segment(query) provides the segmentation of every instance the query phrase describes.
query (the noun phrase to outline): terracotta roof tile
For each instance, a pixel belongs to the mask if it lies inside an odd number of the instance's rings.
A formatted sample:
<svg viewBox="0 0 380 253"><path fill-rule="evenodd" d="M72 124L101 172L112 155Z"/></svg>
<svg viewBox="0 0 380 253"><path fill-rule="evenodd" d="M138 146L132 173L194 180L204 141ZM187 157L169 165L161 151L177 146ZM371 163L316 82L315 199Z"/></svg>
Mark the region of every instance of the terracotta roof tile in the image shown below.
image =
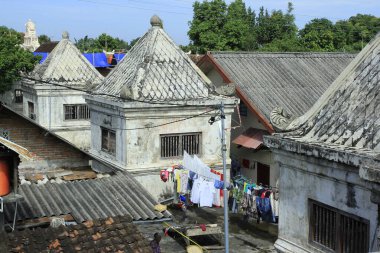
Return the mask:
<svg viewBox="0 0 380 253"><path fill-rule="evenodd" d="M81 224L68 226L61 226L58 228L50 228L44 229L38 228L34 230L27 229L22 231L16 231L12 233L3 235L9 252L42 252L49 249L52 252L116 252L119 250L123 252L151 252L148 241L144 237L133 224L129 223L130 219L114 219L113 224L109 225L110 219L101 219L92 223L98 228L104 229L104 233L97 232L94 227L89 227L90 221L85 224ZM126 236L120 236L120 231ZM133 240L128 240L133 237Z"/></svg>

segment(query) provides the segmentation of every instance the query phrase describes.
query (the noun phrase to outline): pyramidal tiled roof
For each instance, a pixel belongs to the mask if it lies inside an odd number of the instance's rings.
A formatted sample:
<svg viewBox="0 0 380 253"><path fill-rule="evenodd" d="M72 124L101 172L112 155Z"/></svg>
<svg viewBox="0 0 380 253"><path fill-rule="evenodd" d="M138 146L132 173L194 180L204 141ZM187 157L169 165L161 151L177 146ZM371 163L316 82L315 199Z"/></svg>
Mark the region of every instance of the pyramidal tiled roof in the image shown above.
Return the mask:
<svg viewBox="0 0 380 253"><path fill-rule="evenodd" d="M50 81L57 82L69 85L76 85L87 87L101 83L103 77L81 53L69 39L67 32L63 32L62 39L42 64L37 65L31 74L31 77L38 80Z"/></svg>
<svg viewBox="0 0 380 253"><path fill-rule="evenodd" d="M204 98L208 97L212 86L210 81L192 61L172 40L161 27L158 16L153 16L151 20L152 27L148 31L134 46L117 66L107 77L102 84L98 86L96 92L119 97L147 101L189 100Z"/></svg>
<svg viewBox="0 0 380 253"><path fill-rule="evenodd" d="M288 130L296 129L295 131L285 134L286 138L294 139L298 141L312 144L325 146L336 149L355 150L363 154L380 154L380 32L362 51L341 74L311 109L303 116L293 122L288 128Z"/></svg>

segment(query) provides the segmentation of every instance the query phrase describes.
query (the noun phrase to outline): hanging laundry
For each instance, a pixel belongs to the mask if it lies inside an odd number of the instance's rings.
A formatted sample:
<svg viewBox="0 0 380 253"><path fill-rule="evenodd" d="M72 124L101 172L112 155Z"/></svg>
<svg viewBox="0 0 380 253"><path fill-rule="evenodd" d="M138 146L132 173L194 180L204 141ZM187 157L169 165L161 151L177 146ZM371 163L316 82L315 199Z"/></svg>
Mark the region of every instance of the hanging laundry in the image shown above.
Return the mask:
<svg viewBox="0 0 380 253"><path fill-rule="evenodd" d="M160 173L160 177L163 182L167 182L169 178L169 171L165 169L166 170L161 170Z"/></svg>
<svg viewBox="0 0 380 253"><path fill-rule="evenodd" d="M204 180L204 181L201 182L200 189L200 199L199 203L201 207L212 207L214 198L214 194L216 193L216 190L213 182Z"/></svg>

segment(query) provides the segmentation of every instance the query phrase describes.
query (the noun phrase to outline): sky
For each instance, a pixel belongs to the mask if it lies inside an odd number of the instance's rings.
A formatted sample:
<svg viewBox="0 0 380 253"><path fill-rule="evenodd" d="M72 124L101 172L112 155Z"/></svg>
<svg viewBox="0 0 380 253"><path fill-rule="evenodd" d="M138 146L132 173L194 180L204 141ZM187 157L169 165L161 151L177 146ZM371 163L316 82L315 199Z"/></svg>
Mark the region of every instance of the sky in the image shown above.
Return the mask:
<svg viewBox="0 0 380 253"><path fill-rule="evenodd" d="M192 16L192 0L58 0L0 0L0 25L4 25L19 31L25 31L25 24L29 18L36 23L37 35L46 34L54 40L60 40L63 31L69 31L71 41L86 36L95 37L104 32L113 36L129 41L144 34L150 27L149 18L155 14L160 16L164 23L164 27L168 34L177 44L184 45L189 43L187 33ZM297 27L301 28L311 19L324 17L334 21L348 18L359 13L364 14L370 14L380 17L380 0L292 0ZM286 11L288 0L245 0L246 5L257 11L262 5L269 10L278 9ZM232 0L226 0L227 4Z"/></svg>

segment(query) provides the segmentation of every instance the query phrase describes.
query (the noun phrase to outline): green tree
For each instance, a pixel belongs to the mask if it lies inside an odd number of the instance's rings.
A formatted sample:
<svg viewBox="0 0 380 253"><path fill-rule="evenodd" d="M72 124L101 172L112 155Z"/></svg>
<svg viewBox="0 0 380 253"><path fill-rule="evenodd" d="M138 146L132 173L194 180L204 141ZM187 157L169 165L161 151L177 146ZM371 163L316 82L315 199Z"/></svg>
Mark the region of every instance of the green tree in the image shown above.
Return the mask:
<svg viewBox="0 0 380 253"><path fill-rule="evenodd" d="M124 51L128 49L129 49L129 43L119 38L115 38L105 33L104 33L95 38L96 39L90 38L86 35L85 37L75 41L76 46L78 47L80 51L85 52L102 52L103 50L110 51Z"/></svg>
<svg viewBox="0 0 380 253"><path fill-rule="evenodd" d="M4 26L0 26L0 94L10 89L13 83L21 78L21 72L25 73L30 72L39 61L39 57L34 57L32 53L21 48L19 44L22 44L22 35L14 30L8 28Z"/></svg>
<svg viewBox="0 0 380 253"><path fill-rule="evenodd" d="M309 49L315 51L335 51L334 42L334 24L329 20L325 18L319 19L314 19L307 23L303 29L299 33L301 39L304 43L304 46Z"/></svg>
<svg viewBox="0 0 380 253"><path fill-rule="evenodd" d="M211 50L226 50L228 47L227 43L227 39L225 35L224 28L226 22L227 4L222 0L213 0L209 1L205 1L201 2L196 1L193 5L193 20L189 22L190 28L188 32L191 42L194 51L201 53Z"/></svg>
<svg viewBox="0 0 380 253"><path fill-rule="evenodd" d="M43 34L39 36L38 35L38 40L41 45L48 42L51 42L50 36L49 38L47 35Z"/></svg>
<svg viewBox="0 0 380 253"><path fill-rule="evenodd" d="M243 38L247 37L250 27L250 22L252 22L252 16L248 13L244 3L242 0L236 0L231 2L227 9L226 22L224 26L224 31L227 42L225 47L230 50L242 50L243 46Z"/></svg>
<svg viewBox="0 0 380 253"><path fill-rule="evenodd" d="M288 3L288 9L285 14L280 10L274 10L270 13L262 7L261 6L260 11L256 21L255 29L254 29L256 36L257 42L259 46L263 46L275 40L292 39L296 38L297 32L297 28L294 21L295 21L294 15L292 14L293 8L292 3Z"/></svg>
<svg viewBox="0 0 380 253"><path fill-rule="evenodd" d="M348 21L351 25L350 29L351 28L348 39L348 43L352 48L353 50L358 51L362 49L365 45L367 43L380 31L380 18L370 15L356 14L358 15L350 17Z"/></svg>

